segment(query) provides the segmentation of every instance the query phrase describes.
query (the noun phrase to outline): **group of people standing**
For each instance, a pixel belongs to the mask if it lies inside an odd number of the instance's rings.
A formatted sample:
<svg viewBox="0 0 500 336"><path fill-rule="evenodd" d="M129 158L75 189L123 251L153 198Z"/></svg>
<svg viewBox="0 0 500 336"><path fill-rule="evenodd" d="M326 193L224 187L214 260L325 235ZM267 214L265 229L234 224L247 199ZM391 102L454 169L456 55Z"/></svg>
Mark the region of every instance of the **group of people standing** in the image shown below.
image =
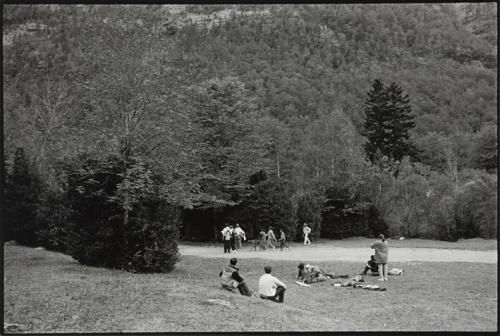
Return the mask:
<svg viewBox="0 0 500 336"><path fill-rule="evenodd" d="M226 226L221 232L224 245L224 253L229 253L240 250L242 246L242 241L246 241L246 235L242 228L237 223L234 228L230 225ZM257 249L257 241L260 250L265 250L271 248L276 249L278 242L282 251L284 247L289 248L289 246L286 242L287 238L283 229L279 229L279 240L276 236L272 227L270 226L266 232L264 228L261 228L259 235L259 239L254 242L253 248ZM303 233L304 245L312 245L309 236L311 232L311 228L305 222L303 225Z"/></svg>
<svg viewBox="0 0 500 336"><path fill-rule="evenodd" d="M224 253L230 253L241 249L242 245L242 241L246 241L246 237L245 233L241 228L237 222L234 229L232 225L227 226L221 231L223 239L224 245Z"/></svg>
<svg viewBox="0 0 500 336"><path fill-rule="evenodd" d="M259 233L260 240L259 241L259 248L260 250L264 250L267 248L271 248L274 250L276 247L278 240L277 240L272 227L269 227L267 233L266 233L264 229L261 229ZM279 239L280 244L280 248L282 251L284 247L289 248L289 247L286 243L286 237L285 233L282 228L281 230L280 228Z"/></svg>

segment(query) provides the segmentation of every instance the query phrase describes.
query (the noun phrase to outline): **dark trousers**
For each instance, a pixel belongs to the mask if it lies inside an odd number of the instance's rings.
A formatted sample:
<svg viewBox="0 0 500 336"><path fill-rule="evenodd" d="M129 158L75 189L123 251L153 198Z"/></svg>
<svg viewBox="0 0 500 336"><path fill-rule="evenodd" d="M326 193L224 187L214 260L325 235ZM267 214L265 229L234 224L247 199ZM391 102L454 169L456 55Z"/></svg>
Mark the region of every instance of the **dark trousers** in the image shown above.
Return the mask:
<svg viewBox="0 0 500 336"><path fill-rule="evenodd" d="M237 287L240 292L241 295L250 296L248 297L252 296L250 289L248 287L245 282L240 282Z"/></svg>
<svg viewBox="0 0 500 336"><path fill-rule="evenodd" d="M366 266L364 272L363 270L363 274L367 274L367 271L371 270L372 274L375 275L379 275L378 269L375 269L368 266Z"/></svg>
<svg viewBox="0 0 500 336"><path fill-rule="evenodd" d="M231 250L235 250L236 249L235 246L235 239L233 236L230 240L230 246Z"/></svg>
<svg viewBox="0 0 500 336"><path fill-rule="evenodd" d="M283 247L285 247L289 248L289 247L285 242L285 240L280 240L280 248L282 251Z"/></svg>
<svg viewBox="0 0 500 336"><path fill-rule="evenodd" d="M224 253L229 252L230 252L231 248L230 244L230 240L224 240Z"/></svg>
<svg viewBox="0 0 500 336"><path fill-rule="evenodd" d="M283 303L284 301L284 295L286 290L283 286L279 286L276 288L276 292L275 296L265 296L261 295L260 297L263 299L271 300L279 303Z"/></svg>

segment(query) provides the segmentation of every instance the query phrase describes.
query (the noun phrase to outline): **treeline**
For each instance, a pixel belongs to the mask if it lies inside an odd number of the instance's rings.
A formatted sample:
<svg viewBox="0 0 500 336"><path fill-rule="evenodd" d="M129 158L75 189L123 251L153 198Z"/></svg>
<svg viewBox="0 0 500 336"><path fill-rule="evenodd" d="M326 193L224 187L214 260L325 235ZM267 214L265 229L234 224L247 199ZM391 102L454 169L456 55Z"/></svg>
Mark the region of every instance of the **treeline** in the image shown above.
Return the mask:
<svg viewBox="0 0 500 336"><path fill-rule="evenodd" d="M38 204L30 218L48 218L39 237L50 240L66 229L63 245L84 262L95 263L107 255L113 260L107 265L142 270L147 250L150 265L162 259L158 251L171 255L173 233L180 223L179 210L203 205L240 209L237 215L228 210L227 219L250 223L259 213L261 226L279 223L293 237L300 222L307 220L322 237L341 238L384 231L390 235L455 240L463 237L496 237L497 138L496 133L496 48L482 30L466 30L473 17L464 24L455 6L447 5L381 5L271 6L266 15L240 15L235 11L219 25L176 23L186 12L172 14L165 6L45 6L9 5L4 7L4 42L4 76L5 149L8 179L15 181L16 170L35 175L42 201L25 194L27 204ZM366 116L363 106L372 82L378 77L388 84L395 81L409 96L415 124L408 137L417 150L409 159L370 161L363 150L366 139L361 133ZM94 256L80 249L97 236ZM10 225L28 225L30 221L12 214ZM122 245L108 248L125 253L101 249L111 237ZM5 196L13 200L18 182L12 182ZM251 184L251 177L262 171L266 178ZM151 239L156 231L165 233L159 242ZM21 155L27 168L14 168ZM282 204L277 212L267 200ZM96 211L105 204L107 211ZM91 217L100 212L103 218Z"/></svg>

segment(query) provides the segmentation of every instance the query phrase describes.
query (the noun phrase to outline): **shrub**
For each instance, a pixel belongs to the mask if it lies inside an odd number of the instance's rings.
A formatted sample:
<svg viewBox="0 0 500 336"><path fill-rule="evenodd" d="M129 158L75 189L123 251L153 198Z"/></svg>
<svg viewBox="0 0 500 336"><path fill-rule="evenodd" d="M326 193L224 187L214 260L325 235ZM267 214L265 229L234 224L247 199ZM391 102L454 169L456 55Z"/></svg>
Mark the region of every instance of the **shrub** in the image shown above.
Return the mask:
<svg viewBox="0 0 500 336"><path fill-rule="evenodd" d="M373 207L371 203L364 199L359 195L350 193L348 189L331 187L326 191L326 200L322 208L321 237L337 239L341 239L356 236L375 236L381 233L387 234L387 226L384 221L380 218L377 210Z"/></svg>
<svg viewBox="0 0 500 336"><path fill-rule="evenodd" d="M266 229L272 226L276 236L279 238L279 230L283 229L288 240L295 236L296 231L295 210L287 192L284 182L270 178L255 185L251 194L245 198L243 202L237 207L231 210L227 216L227 220L232 223L238 222L242 227L246 228L247 238L251 239L258 236L258 231L262 228Z"/></svg>
<svg viewBox="0 0 500 336"><path fill-rule="evenodd" d="M37 245L37 238L35 233L39 228L39 224L36 219L38 200L42 187L39 177L29 164L27 156L22 148L17 148L15 152L13 162L10 170L6 175L6 179L4 205L5 210L4 215L5 240L9 240L14 239L20 244L31 246Z"/></svg>
<svg viewBox="0 0 500 336"><path fill-rule="evenodd" d="M136 189L134 196L136 201L130 209L128 220L124 220L123 208L117 200L116 194L124 191L118 187L123 180L121 172L123 163L116 157L109 157L103 160L91 159L86 159L80 168L74 170L68 176L68 185L67 196L72 209L65 235L65 245L69 254L81 263L89 265L123 269L136 272L167 272L172 270L179 257L177 246L175 242L179 215L178 209L173 208L161 201L151 185L145 186L148 190L147 197L142 197ZM146 171L148 177L150 173L142 163L140 171L133 165L135 172ZM138 181L142 184L146 179ZM130 182L134 186L135 181Z"/></svg>
<svg viewBox="0 0 500 336"><path fill-rule="evenodd" d="M317 239L320 237L321 227L321 200L308 193L303 195L298 198L297 203L297 208L296 215L297 221L296 230L297 232L295 237L297 241L302 239L302 232L303 224L306 222L311 229L312 238Z"/></svg>
<svg viewBox="0 0 500 336"><path fill-rule="evenodd" d="M36 215L38 223L37 240L40 245L50 250L65 251L65 245L67 230L67 224L68 220L71 216L72 212L65 199L64 194L56 191L46 190L40 196L40 200Z"/></svg>

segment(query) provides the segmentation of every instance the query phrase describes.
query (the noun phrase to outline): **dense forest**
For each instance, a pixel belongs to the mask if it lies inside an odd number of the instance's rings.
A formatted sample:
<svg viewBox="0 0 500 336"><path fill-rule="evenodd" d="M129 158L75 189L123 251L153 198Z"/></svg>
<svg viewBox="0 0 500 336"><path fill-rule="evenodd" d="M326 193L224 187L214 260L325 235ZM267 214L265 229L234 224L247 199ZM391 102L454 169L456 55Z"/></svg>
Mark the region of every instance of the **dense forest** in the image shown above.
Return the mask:
<svg viewBox="0 0 500 336"><path fill-rule="evenodd" d="M38 190L36 199L29 198L35 230L54 241L72 231L91 212L92 196L113 205L99 225L119 228L118 222L157 231L167 219L183 236L182 222L190 210L214 211L215 230L226 222L238 221L250 228L250 236L262 226L275 225L286 228L289 236L296 237L296 229L305 221L311 223L316 236L336 238L385 232L389 235L453 240L470 237L495 237L497 217L497 11L495 2L462 4L250 5L168 6L5 5L3 10L4 140L7 204L23 198L20 182ZM413 123L408 140L416 150L401 158L381 157L374 161L367 157L364 131L367 95L376 79L387 85L394 83L408 96ZM83 197L90 212L74 208ZM20 225L28 225L30 212L24 211L25 217Z"/></svg>

